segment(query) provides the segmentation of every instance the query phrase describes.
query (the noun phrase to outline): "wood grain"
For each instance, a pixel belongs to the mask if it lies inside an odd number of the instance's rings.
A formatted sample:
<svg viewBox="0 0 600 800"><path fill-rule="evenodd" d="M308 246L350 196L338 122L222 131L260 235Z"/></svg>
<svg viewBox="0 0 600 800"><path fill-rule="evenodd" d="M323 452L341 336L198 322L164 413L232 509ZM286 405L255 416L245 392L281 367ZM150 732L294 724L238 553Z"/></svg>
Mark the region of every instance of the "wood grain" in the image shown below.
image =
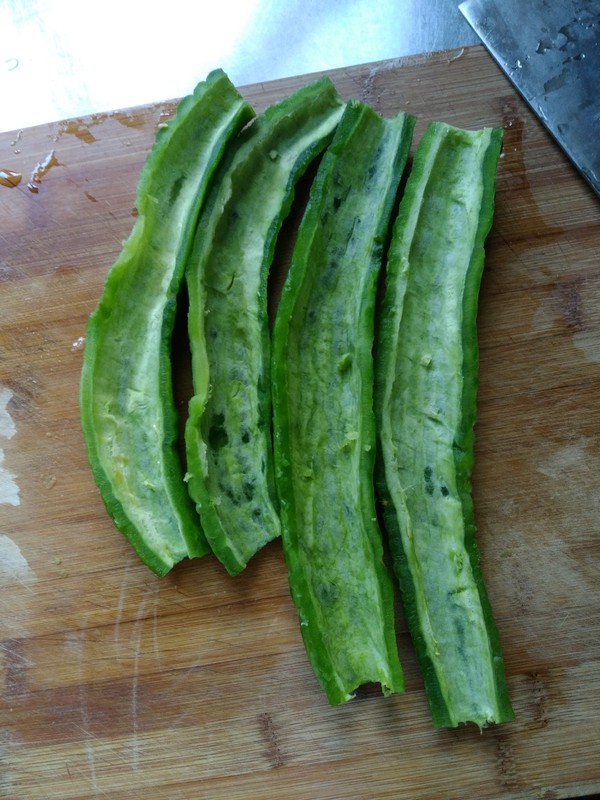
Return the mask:
<svg viewBox="0 0 600 800"><path fill-rule="evenodd" d="M434 731L402 617L398 617L398 641L407 679L407 693L386 699L368 687L346 707L329 708L312 674L303 649L278 541L268 545L239 577L231 579L211 557L179 565L164 580L152 576L108 519L88 467L78 419L78 387L86 319L99 298L107 271L132 227L136 181L159 122L175 108L170 102L0 135L0 167L24 175L17 188L0 187L0 396L8 402L0 412L1 478L19 486L19 504L2 503L0 529L0 797L12 800L191 799L381 800L563 798L600 790L600 204L481 47L460 50L330 72L342 95L363 98L386 116L404 108L417 116L416 141L431 118L466 127L502 125L506 134L479 314L481 365L474 493L483 565L503 644L516 721L492 728ZM258 110L310 79L305 76L242 89ZM183 347L177 377L182 412L188 378ZM35 194L26 185L36 175Z"/></svg>

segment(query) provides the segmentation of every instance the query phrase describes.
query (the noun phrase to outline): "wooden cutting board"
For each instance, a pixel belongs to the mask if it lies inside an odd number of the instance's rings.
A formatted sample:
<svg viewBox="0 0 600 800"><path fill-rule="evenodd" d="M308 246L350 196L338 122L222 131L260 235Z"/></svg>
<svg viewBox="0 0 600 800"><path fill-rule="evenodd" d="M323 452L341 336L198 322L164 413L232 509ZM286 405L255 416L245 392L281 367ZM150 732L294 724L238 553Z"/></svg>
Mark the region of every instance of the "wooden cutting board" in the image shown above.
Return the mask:
<svg viewBox="0 0 600 800"><path fill-rule="evenodd" d="M87 317L99 298L106 275L133 223L136 181L160 120L174 111L174 102L57 123L0 135L0 167L24 176L16 189L0 185L0 594L0 797L15 800L143 800L261 800L370 800L564 798L600 789L600 204L482 48L478 47L338 70L331 74L342 96L363 98L386 116L403 108L418 116L415 141L431 118L465 127L502 126L506 137L499 169L495 224L490 235L480 308L481 369L474 492L483 565L502 640L516 721L482 731L471 726L435 731L403 620L398 620L399 646L407 680L407 693L385 699L369 688L344 707L329 707L308 666L291 600L279 542L272 542L238 578L230 578L212 557L182 564L161 580L142 565L108 518L88 467L78 418L78 387ZM257 111L308 80L307 75L243 89Z"/></svg>

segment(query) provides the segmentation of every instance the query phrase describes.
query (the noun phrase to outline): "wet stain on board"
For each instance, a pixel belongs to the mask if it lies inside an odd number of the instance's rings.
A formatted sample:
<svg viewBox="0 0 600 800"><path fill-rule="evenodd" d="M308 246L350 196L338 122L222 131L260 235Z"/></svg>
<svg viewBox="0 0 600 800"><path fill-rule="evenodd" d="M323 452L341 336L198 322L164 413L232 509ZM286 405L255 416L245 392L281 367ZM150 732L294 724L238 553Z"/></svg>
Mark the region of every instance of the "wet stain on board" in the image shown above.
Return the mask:
<svg viewBox="0 0 600 800"><path fill-rule="evenodd" d="M525 123L520 105L514 97L504 97L500 99L501 106L500 110L503 130L503 145L499 168L498 189L509 191L511 198L512 217L515 221L515 230L519 234L510 237L510 244L513 249L527 249L533 241L554 241L564 235L563 227L548 224L541 213L530 184L525 158L526 141L525 132Z"/></svg>

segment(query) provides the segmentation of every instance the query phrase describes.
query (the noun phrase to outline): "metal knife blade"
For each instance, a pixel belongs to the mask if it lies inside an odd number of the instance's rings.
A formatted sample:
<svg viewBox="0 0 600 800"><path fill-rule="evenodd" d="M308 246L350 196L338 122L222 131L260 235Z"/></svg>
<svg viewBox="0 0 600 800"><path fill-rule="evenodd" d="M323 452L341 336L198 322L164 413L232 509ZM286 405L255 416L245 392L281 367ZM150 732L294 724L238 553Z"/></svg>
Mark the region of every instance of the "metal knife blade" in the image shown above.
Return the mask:
<svg viewBox="0 0 600 800"><path fill-rule="evenodd" d="M459 9L501 68L595 191L600 197L600 0L471 0L466 0L459 5Z"/></svg>

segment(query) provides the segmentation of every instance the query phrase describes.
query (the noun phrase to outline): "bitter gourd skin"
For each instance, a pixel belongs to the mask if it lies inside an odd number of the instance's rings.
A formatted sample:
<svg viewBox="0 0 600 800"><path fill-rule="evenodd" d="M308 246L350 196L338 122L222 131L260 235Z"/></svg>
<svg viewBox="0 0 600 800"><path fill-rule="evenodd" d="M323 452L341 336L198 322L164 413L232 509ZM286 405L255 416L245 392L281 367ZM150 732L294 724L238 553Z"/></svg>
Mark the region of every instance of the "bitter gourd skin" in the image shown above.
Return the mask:
<svg viewBox="0 0 600 800"><path fill-rule="evenodd" d="M317 678L331 704L347 702L362 683L380 683L384 695L404 690L404 682L395 638L392 579L383 559L383 545L375 507L373 468L376 438L372 404L374 316L377 282L391 213L410 145L414 119L404 114L386 120L358 101L351 101L318 171L300 228L274 323L272 369L275 465L282 526L282 539L292 597L296 605L307 653Z"/></svg>
<svg viewBox="0 0 600 800"><path fill-rule="evenodd" d="M478 356L476 321L479 291L484 263L484 243L492 223L497 162L501 146L501 130L490 128L467 132L442 123L431 123L419 144L396 222L388 262L377 349L375 402L379 445L378 467L385 522L405 610L423 672L434 724L438 727L453 727L471 721L481 727L514 718L509 701L498 634L483 579L476 542L471 484L474 450Z"/></svg>
<svg viewBox="0 0 600 800"><path fill-rule="evenodd" d="M232 576L239 573L258 550L281 533L273 477L270 380L269 376L270 338L267 304L267 282L278 232L291 206L296 182L313 159L328 145L344 108L330 79L324 78L307 85L267 109L242 134L239 147L219 172L201 218L186 274L189 298L189 335L192 358L193 392L185 431L189 493L195 501L211 548Z"/></svg>
<svg viewBox="0 0 600 800"><path fill-rule="evenodd" d="M138 216L127 241L107 277L103 295L88 322L80 389L81 420L90 463L109 514L146 564L161 576L185 556L199 556L210 551L184 481L184 472L177 449L178 423L172 388L170 350L177 298L197 219L210 179L229 141L255 115L221 70L215 70L187 97L181 101L173 118L160 128L139 178L136 199Z"/></svg>

